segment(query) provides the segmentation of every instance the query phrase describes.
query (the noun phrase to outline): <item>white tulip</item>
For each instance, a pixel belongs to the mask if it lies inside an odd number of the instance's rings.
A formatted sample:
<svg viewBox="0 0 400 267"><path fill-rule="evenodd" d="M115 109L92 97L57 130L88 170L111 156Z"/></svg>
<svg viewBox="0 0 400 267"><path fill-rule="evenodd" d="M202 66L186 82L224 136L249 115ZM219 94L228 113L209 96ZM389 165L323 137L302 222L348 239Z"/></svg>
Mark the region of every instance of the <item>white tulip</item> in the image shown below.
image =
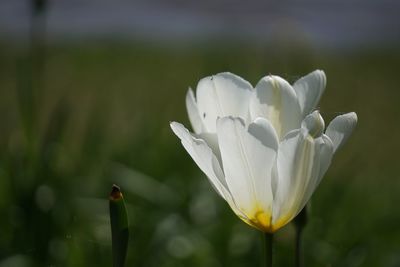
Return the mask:
<svg viewBox="0 0 400 267"><path fill-rule="evenodd" d="M180 139L184 147L199 167L204 172L219 195L226 200L235 214L248 224L262 231L272 233L290 222L305 206L330 165L333 154L347 139L357 123L357 115L353 112L336 117L329 125L325 133L325 123L319 112L314 110L325 88L326 78L323 71L317 70L298 80L292 85L280 77L271 75L262 78L254 89L248 81L230 73L222 73L202 79L197 84L196 97L190 88L187 94L186 102L189 118L195 133L190 133L181 123L171 122L171 128Z"/></svg>

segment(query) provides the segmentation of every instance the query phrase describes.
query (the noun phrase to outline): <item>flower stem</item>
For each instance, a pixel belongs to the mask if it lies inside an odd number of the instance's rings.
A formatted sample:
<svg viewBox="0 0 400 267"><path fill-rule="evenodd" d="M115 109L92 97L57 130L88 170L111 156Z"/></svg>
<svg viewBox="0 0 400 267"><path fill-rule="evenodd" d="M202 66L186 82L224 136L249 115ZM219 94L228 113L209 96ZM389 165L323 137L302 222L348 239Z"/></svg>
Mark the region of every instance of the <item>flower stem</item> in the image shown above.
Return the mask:
<svg viewBox="0 0 400 267"><path fill-rule="evenodd" d="M303 266L302 251L302 247L301 236L303 231L303 227L296 227L295 246L295 267L301 267Z"/></svg>
<svg viewBox="0 0 400 267"><path fill-rule="evenodd" d="M113 185L109 198L110 217L111 227L112 241L113 267L124 267L127 252L129 236L129 223L125 205L124 199L119 187L115 185Z"/></svg>
<svg viewBox="0 0 400 267"><path fill-rule="evenodd" d="M295 229L296 233L295 234L295 267L302 267L303 265L303 259L302 238L302 234L305 227L307 223L308 217L307 210L307 206L303 208L303 209L297 216L294 221L295 225Z"/></svg>
<svg viewBox="0 0 400 267"><path fill-rule="evenodd" d="M271 233L263 233L263 243L264 249L263 247L264 253L264 267L272 267L273 257L273 234Z"/></svg>

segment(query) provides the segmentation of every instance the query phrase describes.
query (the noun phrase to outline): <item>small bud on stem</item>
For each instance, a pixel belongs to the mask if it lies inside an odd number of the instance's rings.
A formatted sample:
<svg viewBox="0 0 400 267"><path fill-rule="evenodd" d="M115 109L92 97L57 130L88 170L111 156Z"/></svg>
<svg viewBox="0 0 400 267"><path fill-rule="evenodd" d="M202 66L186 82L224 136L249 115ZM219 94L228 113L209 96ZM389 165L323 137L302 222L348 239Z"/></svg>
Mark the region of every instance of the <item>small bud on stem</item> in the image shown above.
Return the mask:
<svg viewBox="0 0 400 267"><path fill-rule="evenodd" d="M122 267L125 265L125 261L127 252L127 248L129 237L129 224L125 205L122 193L117 185L113 185L109 198L110 217L111 227L112 241L113 263L113 267Z"/></svg>

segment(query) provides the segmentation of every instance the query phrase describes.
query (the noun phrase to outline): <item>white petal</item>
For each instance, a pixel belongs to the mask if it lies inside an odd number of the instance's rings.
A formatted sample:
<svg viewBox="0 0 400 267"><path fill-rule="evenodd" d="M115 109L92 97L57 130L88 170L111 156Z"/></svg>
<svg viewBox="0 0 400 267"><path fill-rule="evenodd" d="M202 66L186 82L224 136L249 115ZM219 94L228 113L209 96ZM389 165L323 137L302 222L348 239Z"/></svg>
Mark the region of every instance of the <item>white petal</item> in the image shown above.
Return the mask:
<svg viewBox="0 0 400 267"><path fill-rule="evenodd" d="M210 147L214 154L217 158L220 163L222 163L221 159L220 150L219 152L218 138L216 133L210 133L204 132L195 136L205 141L209 147ZM222 167L222 164L221 165Z"/></svg>
<svg viewBox="0 0 400 267"><path fill-rule="evenodd" d="M330 164L333 153L333 145L329 138L325 135L321 135L316 138L309 134L313 129L307 129L307 131L297 130L290 132L281 143L279 147L277 161L277 187L274 199L274 207L273 222L279 227L283 226L298 214L307 202L324 175ZM303 126L313 124L303 123Z"/></svg>
<svg viewBox="0 0 400 267"><path fill-rule="evenodd" d="M194 137L182 124L175 122L171 122L170 125L174 133L180 138L182 143L184 147L195 162L199 167L206 175L211 183L213 187L221 197L225 199L235 214L248 223L249 218L239 209L231 195L227 186L220 164L215 156L204 140Z"/></svg>
<svg viewBox="0 0 400 267"><path fill-rule="evenodd" d="M195 133L198 134L203 131L202 130L202 120L199 113L196 101L194 96L193 89L189 88L186 95L186 106L189 118L190 121L192 126Z"/></svg>
<svg viewBox="0 0 400 267"><path fill-rule="evenodd" d="M334 146L331 140L327 135L323 134L322 137L323 142L321 145L321 149L320 153L321 157L321 164L319 174L319 181L317 182L317 186L321 180L329 167L334 153Z"/></svg>
<svg viewBox="0 0 400 267"><path fill-rule="evenodd" d="M291 207L290 206L293 197L291 194L295 185L291 182L295 178L291 174L295 172L296 164L297 148L300 141L301 131L297 129L292 131L288 133L279 145L279 149L277 154L276 171L274 178L274 183L276 188L274 191L273 220L276 223L284 214L289 213Z"/></svg>
<svg viewBox="0 0 400 267"><path fill-rule="evenodd" d="M258 117L263 117L268 119L274 127L280 139L282 139L285 134L291 130L299 128L301 121L301 112L295 92L289 83L283 79L277 76L267 76L262 78L256 86L250 105L250 115L253 120Z"/></svg>
<svg viewBox="0 0 400 267"><path fill-rule="evenodd" d="M352 112L346 114L338 116L332 120L328 126L326 131L326 135L331 139L334 147L334 151L336 152L338 148L340 148L347 140L351 134L355 127L358 119L356 113Z"/></svg>
<svg viewBox="0 0 400 267"><path fill-rule="evenodd" d="M246 120L248 116L248 103L252 90L251 84L238 76L231 73L221 73L216 75L204 78L200 80L197 86L197 106L205 127L208 132L216 133L216 121L218 117L231 116L235 116L240 117Z"/></svg>
<svg viewBox="0 0 400 267"><path fill-rule="evenodd" d="M259 118L255 119L254 122L249 125L248 130L253 136L261 142L264 146L272 148L277 151L279 143L279 139L272 124L267 119L259 117Z"/></svg>
<svg viewBox="0 0 400 267"><path fill-rule="evenodd" d="M333 145L331 140L325 135L323 135L315 140L315 142L314 167L313 165L314 171L314 176L310 180L305 192L302 200L298 209L300 212L307 203L315 190L320 183L324 175L330 166L333 154Z"/></svg>
<svg viewBox="0 0 400 267"><path fill-rule="evenodd" d="M306 116L302 122L302 130L307 134L309 134L315 138L321 136L325 128L325 123L323 119L318 110L317 110Z"/></svg>
<svg viewBox="0 0 400 267"><path fill-rule="evenodd" d="M294 83L293 87L297 95L300 106L303 116L304 116L311 112L317 105L325 89L326 85L326 78L325 73L321 70L317 70L301 78Z"/></svg>
<svg viewBox="0 0 400 267"><path fill-rule="evenodd" d="M276 135L273 129L265 119L258 120L249 126L249 131L241 118L224 117L217 121L217 132L226 180L230 191L238 207L246 214L250 217L259 209L265 212L271 212L272 202L271 179L271 171L276 157L277 143Z"/></svg>
<svg viewBox="0 0 400 267"><path fill-rule="evenodd" d="M216 190L221 196L225 198L228 191L227 187L222 170L218 161L216 157L205 141L201 139L194 137L182 124L175 122L171 122L170 125L173 131L180 139L184 147L199 167L206 175Z"/></svg>

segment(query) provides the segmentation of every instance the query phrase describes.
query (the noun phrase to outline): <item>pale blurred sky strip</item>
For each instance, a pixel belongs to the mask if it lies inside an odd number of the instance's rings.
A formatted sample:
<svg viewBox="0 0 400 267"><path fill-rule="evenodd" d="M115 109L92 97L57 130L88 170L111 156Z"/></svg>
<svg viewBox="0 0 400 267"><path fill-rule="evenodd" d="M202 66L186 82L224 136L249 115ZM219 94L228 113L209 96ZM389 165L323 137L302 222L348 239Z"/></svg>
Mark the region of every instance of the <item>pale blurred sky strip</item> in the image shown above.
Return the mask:
<svg viewBox="0 0 400 267"><path fill-rule="evenodd" d="M270 1L205 0L201 1L162 0L49 0L48 25L49 39L105 37L121 37L141 40L190 41L231 38L252 42L267 42L277 38L305 38L317 45L340 46L368 45L400 43L400 1L392 0L292 0ZM29 0L0 0L0 39L24 36L29 27Z"/></svg>

